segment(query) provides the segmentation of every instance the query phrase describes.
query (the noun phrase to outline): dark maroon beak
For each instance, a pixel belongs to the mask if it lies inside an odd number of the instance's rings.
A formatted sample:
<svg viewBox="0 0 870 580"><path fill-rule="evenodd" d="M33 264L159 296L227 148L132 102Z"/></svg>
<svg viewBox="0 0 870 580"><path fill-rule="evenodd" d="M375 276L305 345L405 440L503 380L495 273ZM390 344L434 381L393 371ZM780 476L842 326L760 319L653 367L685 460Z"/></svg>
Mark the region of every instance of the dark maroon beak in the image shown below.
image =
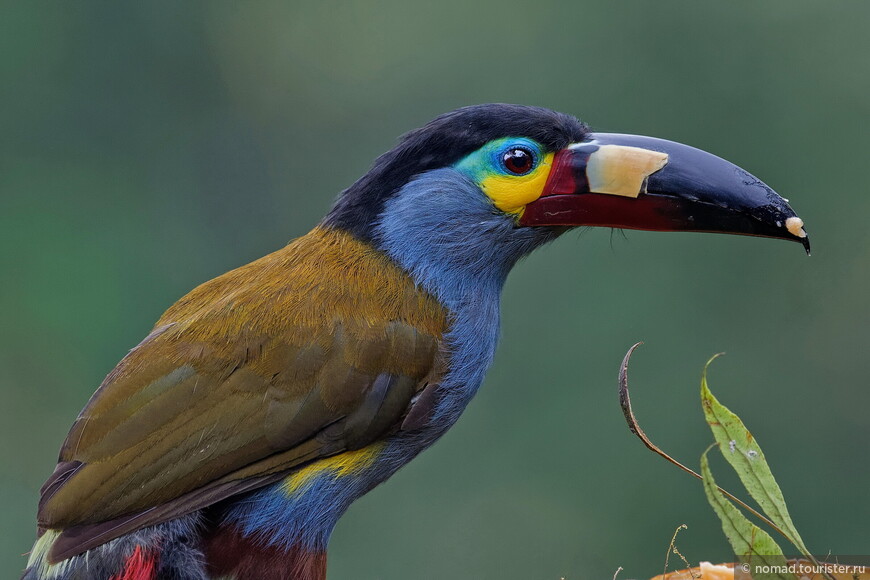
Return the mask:
<svg viewBox="0 0 870 580"><path fill-rule="evenodd" d="M633 135L593 133L585 140L560 151L555 155L548 180L539 199L527 205L519 221L523 226L597 226L645 230L713 232L777 238L801 242L809 255L810 245L803 224L785 200L760 180L730 162L695 148L666 140Z"/></svg>

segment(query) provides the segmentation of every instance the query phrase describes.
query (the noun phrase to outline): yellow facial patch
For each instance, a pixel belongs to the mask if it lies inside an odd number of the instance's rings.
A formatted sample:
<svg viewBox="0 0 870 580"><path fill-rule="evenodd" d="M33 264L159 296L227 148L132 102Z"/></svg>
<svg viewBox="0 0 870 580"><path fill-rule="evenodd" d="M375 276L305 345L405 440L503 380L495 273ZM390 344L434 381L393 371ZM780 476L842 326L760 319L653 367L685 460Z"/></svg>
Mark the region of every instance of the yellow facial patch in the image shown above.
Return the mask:
<svg viewBox="0 0 870 580"><path fill-rule="evenodd" d="M530 139L522 137L507 137L491 141L458 162L453 166L474 181L491 201L495 207L504 212L521 216L526 206L540 197L549 176L555 153L546 153L541 145ZM523 165L508 167L511 155L519 150L529 157L522 158ZM523 173L527 161L531 169Z"/></svg>
<svg viewBox="0 0 870 580"><path fill-rule="evenodd" d="M513 213L521 215L526 205L539 198L549 175L554 154L548 152L540 161L537 166L528 174L519 176L504 174L491 174L483 178L479 185L486 195L491 198L495 206L506 213Z"/></svg>

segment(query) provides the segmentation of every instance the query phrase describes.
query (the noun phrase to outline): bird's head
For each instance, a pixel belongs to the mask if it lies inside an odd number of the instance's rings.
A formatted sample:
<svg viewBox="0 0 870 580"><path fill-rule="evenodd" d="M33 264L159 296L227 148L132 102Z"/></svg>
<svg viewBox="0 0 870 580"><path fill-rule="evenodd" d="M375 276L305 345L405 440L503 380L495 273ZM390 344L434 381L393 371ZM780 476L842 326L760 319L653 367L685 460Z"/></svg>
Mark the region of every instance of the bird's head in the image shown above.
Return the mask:
<svg viewBox="0 0 870 580"><path fill-rule="evenodd" d="M370 171L342 194L323 224L341 228L384 249L412 269L448 265L505 272L518 258L572 226L597 226L646 230L716 232L785 239L801 242L809 252L809 243L801 221L783 198L748 172L716 156L688 146L656 138L593 132L576 118L542 108L501 104L489 104L462 108L439 117L423 127L405 135L394 149L378 158Z"/></svg>

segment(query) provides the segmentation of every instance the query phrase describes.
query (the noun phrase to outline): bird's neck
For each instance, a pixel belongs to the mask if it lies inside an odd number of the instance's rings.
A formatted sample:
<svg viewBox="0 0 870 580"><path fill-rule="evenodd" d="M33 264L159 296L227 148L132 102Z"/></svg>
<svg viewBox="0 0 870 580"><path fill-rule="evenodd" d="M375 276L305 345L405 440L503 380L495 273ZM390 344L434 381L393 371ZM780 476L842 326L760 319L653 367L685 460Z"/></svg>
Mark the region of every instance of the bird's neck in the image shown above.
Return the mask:
<svg viewBox="0 0 870 580"><path fill-rule="evenodd" d="M513 218L496 209L478 186L456 170L448 168L428 172L412 180L387 202L375 228L374 243L409 273L416 283L438 298L447 308L457 315L468 309L478 308L482 302L497 302L507 276L517 261L542 244L557 236L549 229L517 227Z"/></svg>
<svg viewBox="0 0 870 580"><path fill-rule="evenodd" d="M513 218L498 210L476 185L459 172L448 168L425 173L405 185L399 193L387 201L376 230L375 243L405 270L418 285L436 297L450 312L450 329L443 339L450 354L450 370L442 385L442 391L450 395L436 411L435 422L445 429L453 423L476 392L493 358L499 332L499 306L501 291L509 273L518 260L539 246L555 238L558 234L549 229L517 227Z"/></svg>

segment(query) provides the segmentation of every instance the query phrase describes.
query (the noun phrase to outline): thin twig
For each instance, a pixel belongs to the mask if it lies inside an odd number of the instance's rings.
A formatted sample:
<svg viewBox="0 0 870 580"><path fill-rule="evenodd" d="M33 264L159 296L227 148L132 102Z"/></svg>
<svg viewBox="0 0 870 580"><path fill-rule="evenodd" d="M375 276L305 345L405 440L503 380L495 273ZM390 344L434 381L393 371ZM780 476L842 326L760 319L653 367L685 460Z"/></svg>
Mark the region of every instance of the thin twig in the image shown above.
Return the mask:
<svg viewBox="0 0 870 580"><path fill-rule="evenodd" d="M663 573L662 576L663 580L666 580L667 576L667 570L669 561L669 557L671 553L679 556L685 565L692 579L696 579L701 577L701 575L695 576L690 563L681 553L676 546L676 540L677 536L681 530L687 529L687 525L683 523L675 529L674 533L670 542L666 555Z"/></svg>

